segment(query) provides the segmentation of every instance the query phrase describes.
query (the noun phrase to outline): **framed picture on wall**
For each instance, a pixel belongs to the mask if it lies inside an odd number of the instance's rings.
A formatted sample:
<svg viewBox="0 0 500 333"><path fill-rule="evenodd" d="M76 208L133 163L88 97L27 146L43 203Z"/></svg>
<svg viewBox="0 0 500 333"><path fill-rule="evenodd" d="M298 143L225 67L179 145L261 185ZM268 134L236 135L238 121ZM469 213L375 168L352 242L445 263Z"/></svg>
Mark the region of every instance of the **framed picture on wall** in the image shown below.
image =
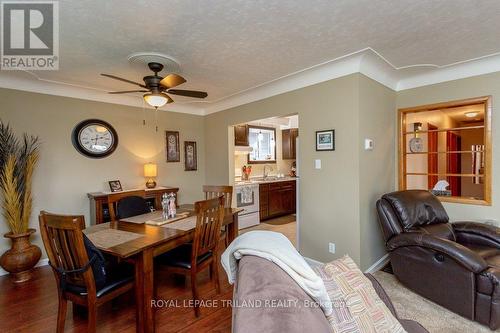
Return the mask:
<svg viewBox="0 0 500 333"><path fill-rule="evenodd" d="M335 149L335 132L333 129L331 130L316 131L316 151L334 151Z"/></svg>
<svg viewBox="0 0 500 333"><path fill-rule="evenodd" d="M169 162L180 162L179 133L178 131L166 131L166 161Z"/></svg>
<svg viewBox="0 0 500 333"><path fill-rule="evenodd" d="M186 141L184 142L185 162L185 171L193 171L197 170L197 157L196 142L192 141Z"/></svg>
<svg viewBox="0 0 500 333"><path fill-rule="evenodd" d="M110 188L111 192L120 192L122 191L122 187L120 181L118 180L108 181Z"/></svg>

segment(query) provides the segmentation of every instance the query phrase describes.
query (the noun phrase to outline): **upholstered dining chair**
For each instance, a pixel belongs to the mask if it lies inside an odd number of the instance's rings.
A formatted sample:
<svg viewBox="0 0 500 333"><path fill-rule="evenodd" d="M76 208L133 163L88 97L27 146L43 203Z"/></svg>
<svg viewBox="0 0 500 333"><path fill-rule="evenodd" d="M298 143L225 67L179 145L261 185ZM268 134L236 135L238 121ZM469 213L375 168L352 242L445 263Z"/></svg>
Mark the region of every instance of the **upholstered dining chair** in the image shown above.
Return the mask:
<svg viewBox="0 0 500 333"><path fill-rule="evenodd" d="M166 266L170 272L186 275L190 275L192 292L195 303L194 311L197 318L200 314L200 310L198 304L199 297L196 278L198 273L208 267L210 268L210 277L215 286L218 295L220 291L218 268L218 263L216 251L221 225L224 218L224 200L222 196L221 197L197 202L195 203L196 219L193 242L182 245L166 253L155 258L155 264Z"/></svg>
<svg viewBox="0 0 500 333"><path fill-rule="evenodd" d="M129 291L134 288L134 267L123 263L111 269L101 253L82 232L85 225L83 216L56 215L42 211L39 216L40 232L57 284L59 302L57 322L57 333L63 333L68 301L88 308L88 325L87 332L96 332L96 325L97 307Z"/></svg>
<svg viewBox="0 0 500 333"><path fill-rule="evenodd" d="M222 196L224 197L224 204L225 208L231 208L232 204L233 187L228 185L204 185L203 190L206 200L209 199L216 198ZM224 227L221 233L220 238L220 242L224 244L224 248L229 245L229 235L225 227Z"/></svg>
<svg viewBox="0 0 500 333"><path fill-rule="evenodd" d="M108 196L108 205L111 221L114 221L120 219L143 214L150 212L150 208L145 199L145 190L138 190L136 191L129 191L117 193L112 194Z"/></svg>

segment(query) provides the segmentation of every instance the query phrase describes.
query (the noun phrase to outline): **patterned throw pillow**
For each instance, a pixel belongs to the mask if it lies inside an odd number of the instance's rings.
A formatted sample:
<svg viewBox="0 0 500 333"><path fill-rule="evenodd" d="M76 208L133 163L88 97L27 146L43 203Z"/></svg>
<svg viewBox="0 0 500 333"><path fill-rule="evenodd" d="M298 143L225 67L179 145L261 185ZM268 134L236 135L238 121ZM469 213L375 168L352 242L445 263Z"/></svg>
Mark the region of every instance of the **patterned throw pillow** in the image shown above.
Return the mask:
<svg viewBox="0 0 500 333"><path fill-rule="evenodd" d="M369 279L365 277L351 258L347 255L342 258L315 268L316 271L323 280L328 293L333 303L333 314L327 317L335 333L404 333L405 331L398 321L378 296Z"/></svg>

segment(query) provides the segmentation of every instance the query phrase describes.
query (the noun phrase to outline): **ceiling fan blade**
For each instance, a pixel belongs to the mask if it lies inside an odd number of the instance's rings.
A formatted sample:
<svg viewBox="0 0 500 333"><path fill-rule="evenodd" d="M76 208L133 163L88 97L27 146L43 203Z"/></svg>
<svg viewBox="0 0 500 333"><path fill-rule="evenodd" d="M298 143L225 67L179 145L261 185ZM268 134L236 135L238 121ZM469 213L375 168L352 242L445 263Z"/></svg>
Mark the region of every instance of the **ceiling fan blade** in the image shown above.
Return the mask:
<svg viewBox="0 0 500 333"><path fill-rule="evenodd" d="M160 85L167 88L172 88L186 82L186 81L182 76L175 74L170 74L168 75L160 81Z"/></svg>
<svg viewBox="0 0 500 333"><path fill-rule="evenodd" d="M167 98L167 104L173 103L174 101L171 97L166 94L165 94Z"/></svg>
<svg viewBox="0 0 500 333"><path fill-rule="evenodd" d="M113 75L107 74L100 74L103 76L107 77L121 81L136 85L141 87L146 88L146 86L142 84L126 79L118 77Z"/></svg>
<svg viewBox="0 0 500 333"><path fill-rule="evenodd" d="M107 92L110 94L123 94L127 93L142 92L149 92L149 90L130 90L128 91L119 91Z"/></svg>
<svg viewBox="0 0 500 333"><path fill-rule="evenodd" d="M196 98L205 98L209 95L205 92L201 91L183 90L174 89L170 89L166 91L170 94L171 94L184 96Z"/></svg>

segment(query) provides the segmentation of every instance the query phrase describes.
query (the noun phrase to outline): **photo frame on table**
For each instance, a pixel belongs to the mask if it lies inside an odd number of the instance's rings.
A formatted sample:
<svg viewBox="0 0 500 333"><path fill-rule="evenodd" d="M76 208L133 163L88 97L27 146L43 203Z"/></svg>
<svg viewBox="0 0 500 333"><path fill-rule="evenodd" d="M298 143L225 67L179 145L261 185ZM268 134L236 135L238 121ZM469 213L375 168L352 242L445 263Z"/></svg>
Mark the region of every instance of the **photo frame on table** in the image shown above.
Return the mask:
<svg viewBox="0 0 500 333"><path fill-rule="evenodd" d="M197 155L196 142L194 141L186 141L184 142L185 164L185 171L193 171L197 170Z"/></svg>
<svg viewBox="0 0 500 333"><path fill-rule="evenodd" d="M123 191L121 184L119 180L108 181L110 188L111 192L119 192Z"/></svg>
<svg viewBox="0 0 500 333"><path fill-rule="evenodd" d="M166 131L166 145L165 149L166 153L166 162L180 162L180 153L179 132L177 131Z"/></svg>
<svg viewBox="0 0 500 333"><path fill-rule="evenodd" d="M316 151L334 151L335 149L335 130L331 129L332 130L328 130L316 131Z"/></svg>

